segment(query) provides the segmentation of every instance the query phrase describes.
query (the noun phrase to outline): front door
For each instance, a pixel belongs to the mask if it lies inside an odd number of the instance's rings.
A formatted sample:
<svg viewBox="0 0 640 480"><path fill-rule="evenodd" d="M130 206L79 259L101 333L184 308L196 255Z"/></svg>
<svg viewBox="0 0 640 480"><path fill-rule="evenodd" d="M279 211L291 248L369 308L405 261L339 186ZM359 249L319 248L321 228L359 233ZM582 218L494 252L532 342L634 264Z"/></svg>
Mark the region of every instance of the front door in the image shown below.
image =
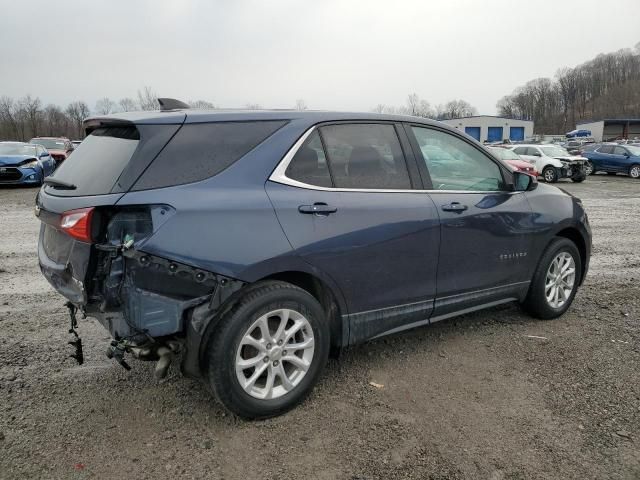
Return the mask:
<svg viewBox="0 0 640 480"><path fill-rule="evenodd" d="M439 219L435 206L427 194L412 187L418 183L416 165L402 129L393 124L379 123L325 125L315 129L309 134L288 164L286 156L265 187L285 233L297 254L314 267L328 275L340 286L349 309L350 339L352 343L417 322L426 321L431 313L436 290L436 276L440 235Z"/></svg>
<svg viewBox="0 0 640 480"><path fill-rule="evenodd" d="M532 213L524 193L505 190L503 169L480 148L458 135L435 128L412 126L409 130L415 137L415 144L432 187L430 195L436 207L441 223L441 243L437 279L437 290L434 314L435 319L467 308L519 298L528 287L528 269L531 244L529 233L532 227Z"/></svg>

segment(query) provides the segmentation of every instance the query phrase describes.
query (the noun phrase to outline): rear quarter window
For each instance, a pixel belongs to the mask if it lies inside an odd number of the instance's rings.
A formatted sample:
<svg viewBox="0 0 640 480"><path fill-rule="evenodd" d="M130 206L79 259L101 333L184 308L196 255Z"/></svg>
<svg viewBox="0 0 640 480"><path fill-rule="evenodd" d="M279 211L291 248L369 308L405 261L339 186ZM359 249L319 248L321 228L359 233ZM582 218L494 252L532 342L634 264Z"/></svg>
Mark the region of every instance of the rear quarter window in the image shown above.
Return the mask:
<svg viewBox="0 0 640 480"><path fill-rule="evenodd" d="M228 122L184 124L176 134L137 181L132 190L142 190L166 187L190 183L206 179L216 175L224 170L249 152L288 122L285 121L253 121L249 122Z"/></svg>

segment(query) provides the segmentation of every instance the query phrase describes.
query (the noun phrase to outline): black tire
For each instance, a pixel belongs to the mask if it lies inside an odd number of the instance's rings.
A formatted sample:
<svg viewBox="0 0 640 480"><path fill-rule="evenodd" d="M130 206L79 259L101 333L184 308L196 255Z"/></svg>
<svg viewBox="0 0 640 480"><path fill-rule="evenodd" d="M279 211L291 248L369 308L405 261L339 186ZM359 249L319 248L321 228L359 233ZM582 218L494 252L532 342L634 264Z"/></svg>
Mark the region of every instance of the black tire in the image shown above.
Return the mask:
<svg viewBox="0 0 640 480"><path fill-rule="evenodd" d="M583 182L586 178L586 175L583 174L583 175L578 176L571 179L574 183L579 183Z"/></svg>
<svg viewBox="0 0 640 480"><path fill-rule="evenodd" d="M630 177L636 179L640 178L640 164L634 164L629 168L629 172L628 172Z"/></svg>
<svg viewBox="0 0 640 480"><path fill-rule="evenodd" d="M291 409L303 401L313 388L324 368L327 361L330 344L330 335L323 308L315 298L306 291L288 283L279 281L266 281L252 287L220 321L212 335L206 350L204 367L209 384L217 399L231 412L241 417L249 419L260 419L279 415ZM311 326L313 332L314 348L310 366L298 384L290 391L275 399L259 399L252 396L243 389L236 375L235 364L236 355L242 339L255 320L267 313L282 308L291 309L303 315Z"/></svg>
<svg viewBox="0 0 640 480"><path fill-rule="evenodd" d="M556 183L558 180L558 173L556 168L552 166L548 166L544 168L542 172L542 176L545 181L549 183Z"/></svg>
<svg viewBox="0 0 640 480"><path fill-rule="evenodd" d="M596 172L595 166L594 166L593 162L589 161L587 161L585 167L585 173L588 175L594 175Z"/></svg>
<svg viewBox="0 0 640 480"><path fill-rule="evenodd" d="M567 309L571 306L579 285L582 273L582 266L579 252L575 244L570 240L566 238L556 237L546 248L537 266L532 279L527 296L522 304L523 308L531 315L540 319L553 319L558 317L565 313ZM545 293L545 286L546 276L552 261L562 252L567 252L572 256L575 264L575 279L573 288L568 298L563 305L558 308L551 306L547 300Z"/></svg>

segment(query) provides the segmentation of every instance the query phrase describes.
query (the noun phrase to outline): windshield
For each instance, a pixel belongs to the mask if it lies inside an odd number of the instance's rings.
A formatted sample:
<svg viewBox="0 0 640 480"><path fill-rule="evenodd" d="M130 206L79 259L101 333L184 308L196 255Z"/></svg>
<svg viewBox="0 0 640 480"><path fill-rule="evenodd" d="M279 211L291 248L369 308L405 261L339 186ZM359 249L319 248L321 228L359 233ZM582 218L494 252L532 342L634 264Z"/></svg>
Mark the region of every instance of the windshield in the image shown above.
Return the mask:
<svg viewBox="0 0 640 480"><path fill-rule="evenodd" d="M640 147L636 146L627 145L626 147L629 152L634 156L640 156Z"/></svg>
<svg viewBox="0 0 640 480"><path fill-rule="evenodd" d="M32 144L36 144L41 145L48 149L65 150L65 142L61 140L55 139L34 138L29 142Z"/></svg>
<svg viewBox="0 0 640 480"><path fill-rule="evenodd" d="M521 160L520 156L513 151L508 149L502 148L497 148L493 147L495 148L490 148L491 152L495 154L499 159L504 160Z"/></svg>
<svg viewBox="0 0 640 480"><path fill-rule="evenodd" d="M538 148L540 148L546 156L552 157L563 156L570 156L570 154L564 149L560 147L556 146L542 146Z"/></svg>
<svg viewBox="0 0 640 480"><path fill-rule="evenodd" d="M36 147L31 145L20 145L0 144L0 155L31 155L36 156Z"/></svg>

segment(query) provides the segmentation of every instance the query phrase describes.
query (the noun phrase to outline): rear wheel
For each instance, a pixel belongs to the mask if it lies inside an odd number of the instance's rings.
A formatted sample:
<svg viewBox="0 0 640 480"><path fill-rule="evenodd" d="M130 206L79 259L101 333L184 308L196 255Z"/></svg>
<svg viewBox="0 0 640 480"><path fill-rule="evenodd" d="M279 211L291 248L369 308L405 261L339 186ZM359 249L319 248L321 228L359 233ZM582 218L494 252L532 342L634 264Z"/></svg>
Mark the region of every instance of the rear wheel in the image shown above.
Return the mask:
<svg viewBox="0 0 640 480"><path fill-rule="evenodd" d="M229 411L246 418L266 418L284 413L302 401L313 388L327 361L329 349L329 333L322 307L314 297L304 290L284 282L269 281L254 287L221 320L208 347L206 365L209 383L215 395Z"/></svg>
<svg viewBox="0 0 640 480"><path fill-rule="evenodd" d="M635 164L631 166L629 170L629 176L636 179L639 178L640 178L640 164Z"/></svg>
<svg viewBox="0 0 640 480"><path fill-rule="evenodd" d="M571 240L564 238L555 238L549 245L542 256L534 274L527 297L523 303L525 310L535 317L542 319L551 319L556 318L565 313L574 299L581 276L582 268L579 252L576 246Z"/></svg>
<svg viewBox="0 0 640 480"><path fill-rule="evenodd" d="M558 181L558 173L556 168L552 166L548 166L543 169L542 175L545 181L549 183L554 183Z"/></svg>

